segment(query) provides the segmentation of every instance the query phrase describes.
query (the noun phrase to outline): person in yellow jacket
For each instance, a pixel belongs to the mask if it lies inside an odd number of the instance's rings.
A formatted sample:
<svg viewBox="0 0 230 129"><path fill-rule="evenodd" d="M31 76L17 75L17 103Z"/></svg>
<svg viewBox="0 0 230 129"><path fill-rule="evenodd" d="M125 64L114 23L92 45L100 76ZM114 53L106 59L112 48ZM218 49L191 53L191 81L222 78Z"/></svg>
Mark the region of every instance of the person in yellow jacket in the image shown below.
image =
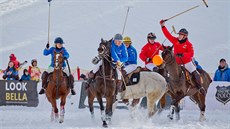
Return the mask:
<svg viewBox="0 0 230 129"><path fill-rule="evenodd" d="M38 60L34 59L31 61L31 65L33 66L29 66L29 73L31 77L31 80L33 80L37 82L41 81L40 80L41 71L40 70L37 66L37 61Z"/></svg>

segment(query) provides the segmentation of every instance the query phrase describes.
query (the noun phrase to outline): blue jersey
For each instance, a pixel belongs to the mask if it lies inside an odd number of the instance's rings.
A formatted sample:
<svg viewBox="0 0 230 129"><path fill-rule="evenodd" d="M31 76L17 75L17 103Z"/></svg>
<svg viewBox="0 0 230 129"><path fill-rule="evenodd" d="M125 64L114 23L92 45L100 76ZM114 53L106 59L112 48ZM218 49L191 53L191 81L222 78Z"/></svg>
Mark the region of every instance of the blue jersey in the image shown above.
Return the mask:
<svg viewBox="0 0 230 129"><path fill-rule="evenodd" d="M47 55L51 54L51 65L49 66L54 67L54 51L58 52L58 53L62 51L63 53L63 58L64 56L67 60L69 58L69 54L65 48L63 47L60 49L54 48L56 47L52 47L49 49L44 49L43 54L43 55L47 56ZM66 65L65 60L62 65L62 67L66 67Z"/></svg>
<svg viewBox="0 0 230 129"><path fill-rule="evenodd" d="M117 46L114 42L114 41L113 39L111 46L111 56L114 62L115 62L119 61L124 63L127 62L128 58L128 55L126 47L123 43L119 46Z"/></svg>
<svg viewBox="0 0 230 129"><path fill-rule="evenodd" d="M135 48L131 45L127 48L128 54L128 60L129 61L125 62L125 65L133 64L137 64L137 52Z"/></svg>

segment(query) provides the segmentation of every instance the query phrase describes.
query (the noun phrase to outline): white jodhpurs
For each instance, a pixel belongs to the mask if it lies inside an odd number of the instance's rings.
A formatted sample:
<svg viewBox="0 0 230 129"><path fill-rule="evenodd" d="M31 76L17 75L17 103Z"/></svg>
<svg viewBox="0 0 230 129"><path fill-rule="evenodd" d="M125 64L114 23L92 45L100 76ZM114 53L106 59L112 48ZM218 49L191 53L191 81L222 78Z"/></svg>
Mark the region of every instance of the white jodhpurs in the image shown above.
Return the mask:
<svg viewBox="0 0 230 129"><path fill-rule="evenodd" d="M151 71L153 71L153 68L158 66L156 66L156 65L152 63L148 63L147 65L146 63L146 68L150 70Z"/></svg>
<svg viewBox="0 0 230 129"><path fill-rule="evenodd" d="M54 67L50 66L49 65L47 72L50 73L54 71ZM69 72L65 66L63 69L62 67L63 71L68 75L66 76L69 76Z"/></svg>
<svg viewBox="0 0 230 129"><path fill-rule="evenodd" d="M187 70L191 73L195 71L196 69L196 67L192 61L189 62L184 65Z"/></svg>
<svg viewBox="0 0 230 129"><path fill-rule="evenodd" d="M130 64L126 66L125 66L124 70L126 71L126 74L128 74L134 71L137 67L137 65L135 64Z"/></svg>

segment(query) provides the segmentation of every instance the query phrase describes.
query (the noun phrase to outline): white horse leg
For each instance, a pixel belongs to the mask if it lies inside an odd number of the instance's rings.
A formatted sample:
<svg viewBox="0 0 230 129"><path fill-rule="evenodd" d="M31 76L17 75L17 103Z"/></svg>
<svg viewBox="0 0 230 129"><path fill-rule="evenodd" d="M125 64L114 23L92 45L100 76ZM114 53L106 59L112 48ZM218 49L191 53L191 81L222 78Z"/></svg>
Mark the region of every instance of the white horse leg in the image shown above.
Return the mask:
<svg viewBox="0 0 230 129"><path fill-rule="evenodd" d="M199 121L201 122L206 120L206 119L204 115L204 113L206 112L202 111L201 110L200 115Z"/></svg>
<svg viewBox="0 0 230 129"><path fill-rule="evenodd" d="M173 120L173 116L175 111L175 106L173 105L171 105L169 114L166 116L171 120Z"/></svg>
<svg viewBox="0 0 230 129"><path fill-rule="evenodd" d="M176 120L180 120L180 113L178 112L175 113Z"/></svg>
<svg viewBox="0 0 230 129"><path fill-rule="evenodd" d="M151 117L157 112L156 103L157 99L159 99L159 96L154 92L150 93L149 93L147 97L147 102L148 116Z"/></svg>
<svg viewBox="0 0 230 129"><path fill-rule="evenodd" d="M95 118L94 113L94 111L92 111L91 114L91 119L94 119Z"/></svg>
<svg viewBox="0 0 230 129"><path fill-rule="evenodd" d="M65 110L64 106L61 106L60 109L61 109L60 112L60 116L59 123L63 123L64 122L64 118Z"/></svg>
<svg viewBox="0 0 230 129"><path fill-rule="evenodd" d="M54 120L54 113L55 115L53 108L51 110L51 116L50 114L51 120L52 123Z"/></svg>
<svg viewBox="0 0 230 129"><path fill-rule="evenodd" d="M101 119L103 122L103 127L108 127L107 122L106 124L106 119L105 110L101 110Z"/></svg>
<svg viewBox="0 0 230 129"><path fill-rule="evenodd" d="M54 113L55 115L55 122L58 122L59 118L59 114L58 113Z"/></svg>

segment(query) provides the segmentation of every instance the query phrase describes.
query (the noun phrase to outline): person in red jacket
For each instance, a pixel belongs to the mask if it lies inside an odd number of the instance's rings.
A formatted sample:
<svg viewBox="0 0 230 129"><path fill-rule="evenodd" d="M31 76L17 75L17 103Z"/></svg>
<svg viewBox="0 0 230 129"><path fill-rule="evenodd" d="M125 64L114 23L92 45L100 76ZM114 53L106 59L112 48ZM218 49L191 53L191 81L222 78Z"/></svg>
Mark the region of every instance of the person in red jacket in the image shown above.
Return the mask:
<svg viewBox="0 0 230 129"><path fill-rule="evenodd" d="M11 54L9 57L11 62L12 61L14 64L14 66L17 70L19 68L20 64L20 62L19 62L14 54Z"/></svg>
<svg viewBox="0 0 230 129"><path fill-rule="evenodd" d="M188 40L188 31L184 28L181 29L178 34L180 35L177 37L172 36L168 30L167 29L165 25L165 20L161 20L160 23L163 32L165 36L174 46L174 55L178 64L179 65L183 65L195 78L197 84L196 85L198 89L199 89L202 94L205 94L205 91L201 84L200 74L199 73L196 69L196 67L192 61L192 59L194 55L194 51L192 43Z"/></svg>
<svg viewBox="0 0 230 129"><path fill-rule="evenodd" d="M148 41L146 45L144 46L143 47L140 54L139 55L140 59L144 62L145 62L145 67L151 71L155 71L156 72L158 71L158 67L154 64L153 65L152 59L154 56L159 54L159 50L162 50L163 52L163 48L162 45L158 42L155 41L156 37L156 35L155 34L151 32L151 34L150 32L147 36L147 41Z"/></svg>

